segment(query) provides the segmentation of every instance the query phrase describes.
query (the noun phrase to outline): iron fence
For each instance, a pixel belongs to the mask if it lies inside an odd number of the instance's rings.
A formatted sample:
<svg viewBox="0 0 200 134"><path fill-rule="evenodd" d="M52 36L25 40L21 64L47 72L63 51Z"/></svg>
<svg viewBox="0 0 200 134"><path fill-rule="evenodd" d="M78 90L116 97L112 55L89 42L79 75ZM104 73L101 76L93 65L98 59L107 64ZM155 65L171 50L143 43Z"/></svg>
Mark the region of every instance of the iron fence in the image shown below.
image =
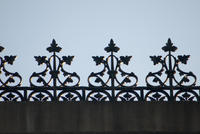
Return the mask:
<svg viewBox="0 0 200 134"><path fill-rule="evenodd" d="M54 39L47 49L48 52L53 54L49 57L43 56L36 56L34 57L38 65L45 65L45 69L41 72L33 72L29 79L30 85L29 87L25 87L21 86L22 78L19 73L7 71L6 64L12 65L15 60L16 56L11 55L9 56L0 57L0 101L4 102L11 101L37 101L41 102L50 101L198 101L200 100L200 87L196 85L197 77L191 72L184 72L179 66L179 64L187 64L190 55L178 55L177 57L172 54L178 49L173 44L169 38L166 45L162 47L162 50L167 53L165 57L159 56L149 56L154 65L159 65L162 67L156 72L152 72L148 73L145 80L147 85L143 86L137 86L138 80L138 76L132 72L126 72L121 68L121 64L128 65L132 56L121 56L117 57L116 54L119 50L119 49L111 38L109 45L103 49L108 53L108 57L100 56L94 56L92 57L97 66L99 65L103 65L103 69L98 72L92 72L88 77L88 87L79 85L81 79L76 72L69 72L63 67L66 65L71 65L74 56L64 56L60 57L56 54L61 52L61 48ZM0 46L0 53L5 49ZM48 74L51 77L47 77Z"/></svg>

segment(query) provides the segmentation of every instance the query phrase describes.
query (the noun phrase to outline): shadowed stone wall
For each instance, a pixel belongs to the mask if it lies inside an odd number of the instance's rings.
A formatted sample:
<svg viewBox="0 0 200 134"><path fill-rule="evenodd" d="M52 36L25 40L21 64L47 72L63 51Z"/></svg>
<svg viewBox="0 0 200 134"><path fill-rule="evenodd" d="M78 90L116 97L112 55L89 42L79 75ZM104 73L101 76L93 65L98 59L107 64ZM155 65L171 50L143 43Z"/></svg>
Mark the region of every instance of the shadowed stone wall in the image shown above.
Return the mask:
<svg viewBox="0 0 200 134"><path fill-rule="evenodd" d="M99 133L127 133L146 134L175 133L179 134L183 133L187 134L196 133L200 133L200 105L194 102L190 103L172 102L127 102L126 103L120 102L70 102L66 103L60 102L47 102L43 103L29 102L22 102L18 103L0 103L0 133L6 133L11 134L18 133L43 134L54 133L58 134L71 133L75 134L82 133L88 133L92 134Z"/></svg>

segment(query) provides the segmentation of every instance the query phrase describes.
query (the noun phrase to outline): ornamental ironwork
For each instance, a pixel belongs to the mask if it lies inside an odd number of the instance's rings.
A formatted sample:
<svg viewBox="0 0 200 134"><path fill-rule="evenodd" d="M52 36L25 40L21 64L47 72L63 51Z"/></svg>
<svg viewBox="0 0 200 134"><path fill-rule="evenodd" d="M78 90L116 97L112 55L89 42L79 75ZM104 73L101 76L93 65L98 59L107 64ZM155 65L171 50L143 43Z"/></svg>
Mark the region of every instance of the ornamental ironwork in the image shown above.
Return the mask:
<svg viewBox="0 0 200 134"><path fill-rule="evenodd" d="M1 75L0 80L0 87L8 87L6 86L12 87L16 87L21 85L22 79L22 78L17 72L13 73L7 70L6 68L6 64L13 65L14 60L15 62L16 56L11 55L9 56L4 56L4 58L0 56L0 77ZM4 47L0 46L0 54L4 49Z"/></svg>
<svg viewBox="0 0 200 134"><path fill-rule="evenodd" d="M154 65L161 64L161 69L158 71L153 73L151 72L147 75L146 80L147 86L190 86L195 86L196 82L196 76L191 72L185 72L180 69L179 65L180 63L185 64L187 64L188 58L189 60L190 55L178 55L178 57L174 57L176 56L172 55L172 52L175 52L177 49L177 47L172 44L171 39L168 39L168 41L164 47L162 47L162 49L163 51L168 53L162 60L162 56L150 56L151 60L152 60ZM152 78L153 78L152 81L153 83L157 83L157 85L154 85L148 81ZM164 79L162 80L163 73L166 75ZM178 76L174 75L176 74L180 75ZM167 83L168 81L168 85ZM176 78L177 77L179 78Z"/></svg>
<svg viewBox="0 0 200 134"><path fill-rule="evenodd" d="M71 73L67 72L64 68L64 64L71 65L72 59L73 61L74 56L62 56L62 58L61 58L55 53L59 53L60 52L62 48L58 46L58 45L54 39L50 45L51 46L47 48L47 51L50 53L54 53L48 58L48 60L46 56L36 56L34 57L38 64L38 65L42 65L45 64L45 66L46 66L44 71L37 73L35 72L31 75L30 80L30 85L32 86L54 86L52 87L61 86L78 86L79 84L80 78L75 72ZM45 76L48 74L46 73L50 74L50 78L49 80L45 80ZM62 81L59 77L60 74L62 73L64 77L64 81ZM36 78L36 83L38 83L42 85L38 85L34 84L33 79ZM77 80L73 80L73 78L75 79ZM53 82L52 85L51 84L51 82ZM60 85L57 84L59 83Z"/></svg>
<svg viewBox="0 0 200 134"><path fill-rule="evenodd" d="M161 69L156 72L151 72L146 75L146 86L137 86L138 78L133 72L127 72L123 69L122 65L129 65L132 56L117 56L117 54L120 49L111 38L108 46L104 50L108 53L108 57L102 56L92 56L93 61L95 62L97 66L101 66L104 68L98 72L92 72L88 77L88 86L80 86L80 76L75 72L68 72L64 67L72 64L74 56L67 55L59 56L60 52L62 49L53 38L53 40L47 50L51 54L49 57L45 56L36 56L34 57L39 66L43 66L46 68L41 72L33 72L29 79L30 87L25 87L21 86L22 78L17 72L12 72L8 71L7 66L13 64L16 58L17 57L12 55L8 56L0 57L0 101L5 102L9 101L13 102L18 101L37 101L41 102L52 101L109 101L161 101L195 101L199 102L200 98L200 87L196 86L197 78L195 74L190 71L184 71L180 68L179 64L187 64L190 55L180 55L176 56L172 54L176 52L177 48L172 42L169 38L166 45L162 47L162 50L168 54L164 57L160 56L149 56L154 65L160 65ZM0 54L5 49L0 45Z"/></svg>
<svg viewBox="0 0 200 134"><path fill-rule="evenodd" d="M94 56L92 57L95 62L97 66L103 64L103 70L97 73L92 72L89 76L88 79L89 86L96 87L98 86L103 87L132 87L137 85L138 79L136 75L133 72L129 73L125 72L121 67L121 65L122 63L126 65L128 65L130 60L132 56L120 56L120 58L117 57L113 54L116 53L119 51L119 46L118 48L112 39L111 39L109 44L108 45L104 50L108 53L110 53L110 55L105 59L104 60L104 56ZM103 80L103 75L104 77L105 73L109 74L107 79ZM95 85L91 82L92 80L92 78L94 78L93 81L94 83L98 83L100 85ZM121 81L119 80L118 79L119 76L123 77ZM121 73L119 74L117 78L117 73ZM117 85L114 84L116 83Z"/></svg>

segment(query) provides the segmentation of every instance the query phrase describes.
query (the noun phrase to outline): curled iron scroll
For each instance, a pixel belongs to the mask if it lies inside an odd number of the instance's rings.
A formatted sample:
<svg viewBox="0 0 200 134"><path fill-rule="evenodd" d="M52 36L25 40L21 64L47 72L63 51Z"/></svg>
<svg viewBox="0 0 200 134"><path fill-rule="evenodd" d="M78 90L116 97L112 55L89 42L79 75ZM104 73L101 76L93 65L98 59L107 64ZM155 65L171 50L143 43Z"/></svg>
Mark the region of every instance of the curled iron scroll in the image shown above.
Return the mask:
<svg viewBox="0 0 200 134"><path fill-rule="evenodd" d="M30 81L31 86L69 86L73 87L74 86L78 86L80 81L80 77L75 72L71 73L67 72L64 68L64 64L67 65L71 65L72 59L73 61L74 56L62 56L62 58L55 54L58 53L61 51L61 47L60 47L57 45L55 40L53 40L50 47L47 48L47 51L49 51L49 53L53 53L53 55L52 55L48 58L45 56L36 56L34 57L35 59L38 63L38 65L45 65L45 67L44 71L38 73L34 72L31 76L29 81ZM50 79L49 80L45 80L48 78L44 77L48 74L47 73L50 75ZM62 75L62 78L65 80L61 80L60 75ZM35 79L35 83L33 82L34 80L32 79ZM40 85L36 85L36 83L38 84Z"/></svg>
<svg viewBox="0 0 200 134"><path fill-rule="evenodd" d="M18 72L13 73L7 70L6 68L6 64L13 65L14 60L15 62L16 56L11 55L9 56L4 56L4 58L2 57L0 57L0 76L1 74L0 81L0 87L15 87L20 86L22 81L22 77L20 76ZM0 51L1 53L4 49L1 45L0 47Z"/></svg>
<svg viewBox="0 0 200 134"><path fill-rule="evenodd" d="M177 48L176 46L173 46L173 44L169 38L168 41L164 47L162 48L164 52L168 52L168 53L162 60L162 56L150 56L151 60L153 61L154 65L160 64L161 65L161 69L158 71L153 73L151 72L147 75L146 80L147 87L148 86L189 86L195 86L196 82L196 76L191 72L186 72L181 70L179 66L180 63L185 64L187 64L188 58L189 60L189 55L178 55L176 58L173 54L172 56L172 52L175 52ZM164 74L167 76L163 79L160 78L163 76L163 75Z"/></svg>
<svg viewBox="0 0 200 134"><path fill-rule="evenodd" d="M119 50L119 49L115 44L113 40L111 38L109 45L108 43L108 47L104 48L107 53L111 53L110 54L105 60L104 56L94 56L92 57L94 61L95 61L97 66L99 65L103 65L103 69L99 72L95 73L93 72L89 75L88 80L89 86L96 87L101 87L99 86L108 87L132 87L137 85L138 79L136 75L133 72L129 73L126 72L122 70L121 64L128 65L130 60L132 56L120 56L120 58L114 55L114 51L116 54ZM108 77L104 79L105 73L109 74L108 75ZM121 77L121 80L119 80L119 77ZM121 74L117 76L117 74Z"/></svg>

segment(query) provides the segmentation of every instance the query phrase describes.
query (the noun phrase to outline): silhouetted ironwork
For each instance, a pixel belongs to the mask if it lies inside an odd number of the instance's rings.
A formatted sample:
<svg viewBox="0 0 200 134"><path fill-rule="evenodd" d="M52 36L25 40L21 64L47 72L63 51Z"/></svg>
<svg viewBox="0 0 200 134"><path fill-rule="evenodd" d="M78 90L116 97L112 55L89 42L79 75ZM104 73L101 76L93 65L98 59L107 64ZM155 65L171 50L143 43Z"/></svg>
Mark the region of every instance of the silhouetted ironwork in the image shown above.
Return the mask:
<svg viewBox="0 0 200 134"><path fill-rule="evenodd" d="M121 63L128 65L130 60L132 56L120 56L120 59L113 54L116 53L120 50L119 49L115 44L113 40L111 39L109 44L108 45L104 50L108 53L110 53L110 55L105 59L104 60L104 56L94 56L92 57L93 59L96 63L96 65L100 65L103 64L103 70L97 73L92 72L89 76L88 79L89 86L96 87L100 87L98 86L105 87L129 87L136 86L138 81L138 79L136 75L133 72L129 73L126 72L122 70L121 65ZM120 73L123 78L122 77L122 81L118 80L117 74ZM107 71L107 73L109 77L107 79L103 80L103 76L104 76ZM94 83L96 83L100 85L96 85L92 84L91 79L94 78ZM130 85L125 85L128 83L130 83ZM109 83L110 81L110 85ZM120 78L120 75L119 76ZM118 85L115 85L116 84Z"/></svg>
<svg viewBox="0 0 200 134"><path fill-rule="evenodd" d="M12 65L16 57L17 56L4 56L4 58L0 57L0 97L0 101L4 102L11 101L37 101L41 102L50 101L118 101L195 101L199 102L200 98L200 87L196 85L197 77L191 72L185 72L180 69L179 64L187 64L190 55L181 55L175 56L171 54L177 50L169 38L166 45L161 49L168 54L163 58L160 56L150 56L151 59L154 65L161 64L161 69L156 72L150 72L146 77L146 86L137 86L138 78L133 72L127 73L122 68L122 64L128 65L132 56L122 56L118 57L113 53L117 53L119 49L111 38L109 45L103 49L109 54L106 58L103 56L94 56L92 57L97 66L102 65L104 69L96 73L92 72L88 78L88 86L79 86L80 78L76 72L70 73L64 69L64 65L71 65L74 56L62 56L61 59L58 55L62 48L58 46L54 39L47 49L48 52L53 54L48 58L45 56L36 56L34 57L38 64L39 65L44 65L45 67L44 71L38 73L34 72L30 77L30 87L21 87L22 77L17 73L12 73L6 70L6 63ZM0 52L2 52L4 48L0 46Z"/></svg>
<svg viewBox="0 0 200 134"><path fill-rule="evenodd" d="M65 70L64 69L63 64L66 64L71 65L72 59L73 61L74 56L62 56L62 58L59 57L55 54L60 52L62 48L57 45L55 40L53 38L53 40L50 47L46 48L49 53L53 53L53 55L48 58L48 60L46 56L36 56L34 57L38 64L39 65L45 64L45 70L39 73L34 72L31 76L30 78L30 82L31 86L51 86L51 81L52 82L54 87L59 86L78 86L79 84L80 79L78 75L74 72L75 73L70 73ZM59 77L59 76L61 72L65 78L63 82ZM37 85L33 83L33 78L37 78L36 83L39 83L43 85ZM50 74L50 78L47 82L45 79L48 79L44 77L48 74L46 73ZM77 81L74 81L73 78L77 79ZM70 83L72 83L74 84L70 85ZM57 84L59 83L60 85Z"/></svg>
<svg viewBox="0 0 200 134"><path fill-rule="evenodd" d="M80 79L80 78L75 72L71 73L67 72L64 68L64 64L71 65L72 59L73 61L74 56L62 56L62 58L61 58L55 53L59 53L60 52L62 48L58 46L58 45L54 39L50 45L51 46L47 48L48 53L53 53L47 60L46 56L36 56L34 57L38 64L39 65L45 64L45 70L39 73L34 72L31 76L30 78L30 82L31 86L36 87L49 87L51 86L56 87L60 86L75 87L79 85ZM70 91L62 91L62 92L58 94L58 98L52 96L57 96L57 93L59 93L55 90L53 90L53 95L47 90L42 90L36 91L35 89L35 91L31 93L28 97L29 100L32 99L35 101L58 100L57 99L63 98L61 99L68 99L66 96L66 94L72 97L69 95L76 94L79 96L81 94L75 91L68 92ZM41 85L37 85L33 83L33 79L36 78L36 83L43 84ZM48 81L45 80L49 78L46 78L47 72L50 76L50 77ZM64 77L61 78L61 72ZM70 97L69 101L71 99ZM63 81L61 80L64 79ZM50 83L53 82L52 84Z"/></svg>
<svg viewBox="0 0 200 134"><path fill-rule="evenodd" d="M191 55L178 55L178 58L172 55L172 52L174 52L178 49L177 48L176 46L173 46L173 44L169 38L168 41L166 44L166 46L162 47L162 49L164 52L168 52L168 53L162 60L162 56L150 56L151 60L153 61L154 65L161 64L162 67L161 68L158 72L153 73L151 72L147 75L146 80L147 86L190 86L195 86L196 82L196 76L191 72L186 72L182 71L179 67L179 63L186 64L190 56ZM149 80L152 76L153 77L152 82L154 83L158 83L158 85L152 85L150 82L149 84ZM163 71L166 75L163 81L161 78L162 74L163 76ZM190 81L192 81L188 78L193 78L193 82L191 84ZM179 77L178 75L176 79L176 75L178 71ZM169 82L169 84L167 85L167 82ZM188 84L188 85L185 84L189 83ZM177 85L174 85L175 84Z"/></svg>
<svg viewBox="0 0 200 134"><path fill-rule="evenodd" d="M105 59L104 60L104 56L94 56L92 57L94 61L95 61L97 66L103 64L103 70L97 73L92 72L89 76L88 78L88 82L90 87L134 87L137 85L138 79L136 75L133 72L129 73L126 72L122 70L121 65L122 63L126 65L128 65L130 60L132 56L120 56L120 60L117 56L113 55L119 51L119 46L118 48L112 39L111 39L109 44L108 45L104 50L108 53L110 53L110 55ZM104 95L104 94L108 96L108 93L102 91L100 92L101 91L94 92L96 91L91 91L93 92L89 94L88 98L90 98L94 100L103 100L107 98ZM112 96L115 96L115 89L113 88L112 92ZM106 73L108 74L108 78L104 78L105 74ZM119 78L120 76L122 80L120 82ZM98 84L99 85L94 85L94 84ZM116 75L119 74L120 72L120 75ZM126 92L127 94L129 93L127 92ZM122 94L124 93L119 93Z"/></svg>
<svg viewBox="0 0 200 134"><path fill-rule="evenodd" d="M8 86L13 87L20 86L22 81L22 78L17 72L13 73L7 70L6 68L6 64L14 65L13 64L14 60L15 62L16 56L11 55L9 56L4 56L4 58L2 57L0 57L0 76L1 74L0 81L0 87L6 87ZM0 46L0 54L4 49L4 47Z"/></svg>
<svg viewBox="0 0 200 134"><path fill-rule="evenodd" d="M151 60L152 60L154 65L161 64L161 69L158 71L153 73L151 72L147 75L146 80L147 86L151 86L155 87L156 86L161 87L165 87L169 86L170 88L170 97L167 95L169 94L163 91L153 92L153 94L150 99L160 100L167 98L173 99L174 93L173 88L176 87L190 87L195 86L196 82L196 76L191 72L185 72L180 69L179 65L180 63L185 64L187 64L188 58L189 60L190 55L178 55L177 58L173 55L172 56L172 52L175 52L177 49L177 47L172 44L171 39L168 39L167 43L166 44L162 49L164 52L168 52L168 53L162 60L162 56L150 56ZM185 92L184 95L189 96L185 98L190 98L190 94L194 95L196 94L190 91L190 92L191 93L183 91ZM176 95L179 95L183 92L181 92ZM158 85L152 85L156 83ZM151 79L151 83L149 82ZM148 94L152 94L151 92ZM183 99L180 97L179 97L179 98Z"/></svg>

